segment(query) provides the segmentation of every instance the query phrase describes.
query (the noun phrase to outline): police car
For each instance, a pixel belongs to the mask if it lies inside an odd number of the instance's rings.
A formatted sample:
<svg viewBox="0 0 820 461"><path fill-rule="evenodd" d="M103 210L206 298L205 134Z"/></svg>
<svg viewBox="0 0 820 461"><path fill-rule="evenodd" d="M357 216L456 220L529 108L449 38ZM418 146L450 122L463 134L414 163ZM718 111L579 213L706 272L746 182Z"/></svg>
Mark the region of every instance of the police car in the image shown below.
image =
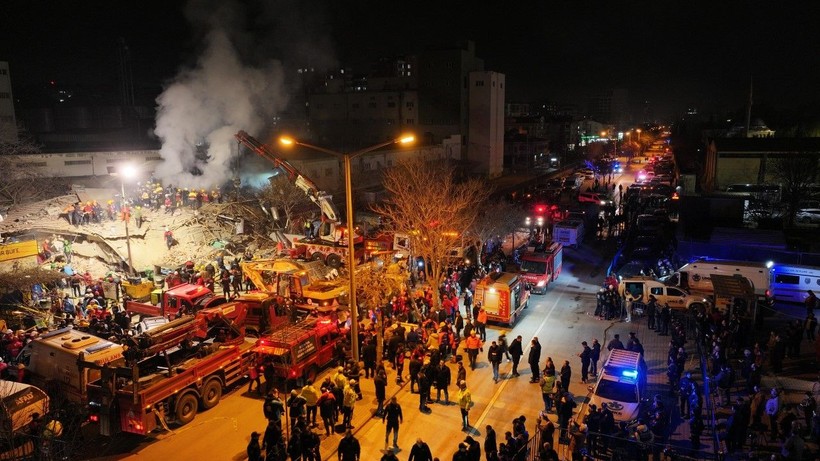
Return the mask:
<svg viewBox="0 0 820 461"><path fill-rule="evenodd" d="M646 369L639 353L620 349L613 349L600 371L597 383L588 389L592 392L586 407L582 409L582 414L585 415L589 406L594 404L598 409L606 405L613 415L616 422L624 421L628 422L636 419L639 415L641 402L646 382Z"/></svg>

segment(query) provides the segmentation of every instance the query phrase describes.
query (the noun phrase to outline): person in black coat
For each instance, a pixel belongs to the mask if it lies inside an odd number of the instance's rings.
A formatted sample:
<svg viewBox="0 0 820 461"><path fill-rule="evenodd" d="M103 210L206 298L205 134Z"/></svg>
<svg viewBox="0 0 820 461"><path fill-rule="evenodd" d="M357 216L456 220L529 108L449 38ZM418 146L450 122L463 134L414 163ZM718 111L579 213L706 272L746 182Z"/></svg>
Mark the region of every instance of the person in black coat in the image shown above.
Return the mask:
<svg viewBox="0 0 820 461"><path fill-rule="evenodd" d="M411 449L408 459L408 461L433 461L432 453L428 445L419 437Z"/></svg>
<svg viewBox="0 0 820 461"><path fill-rule="evenodd" d="M520 359L523 354L522 342L522 338L519 334L512 342L509 346L509 352L512 358L512 376L516 377L520 376L517 369Z"/></svg>
<svg viewBox="0 0 820 461"><path fill-rule="evenodd" d="M260 438L260 434L254 431L251 435L251 439L247 447L247 451L248 461L263 461L259 438Z"/></svg>
<svg viewBox="0 0 820 461"><path fill-rule="evenodd" d="M571 380L571 375L572 373L569 361L566 360L560 370L560 376L561 386L564 392L568 392L569 385Z"/></svg>
<svg viewBox="0 0 820 461"><path fill-rule="evenodd" d="M532 375L530 383L538 383L540 379L540 370L539 368L541 352L541 346L539 341L537 337L534 337L531 341L530 349L528 357L528 362L531 368Z"/></svg>
<svg viewBox="0 0 820 461"><path fill-rule="evenodd" d="M371 378L371 374L375 378L376 372L376 365L377 351L376 347L375 342L370 340L366 340L364 345L361 351L362 360L364 364L365 378Z"/></svg>

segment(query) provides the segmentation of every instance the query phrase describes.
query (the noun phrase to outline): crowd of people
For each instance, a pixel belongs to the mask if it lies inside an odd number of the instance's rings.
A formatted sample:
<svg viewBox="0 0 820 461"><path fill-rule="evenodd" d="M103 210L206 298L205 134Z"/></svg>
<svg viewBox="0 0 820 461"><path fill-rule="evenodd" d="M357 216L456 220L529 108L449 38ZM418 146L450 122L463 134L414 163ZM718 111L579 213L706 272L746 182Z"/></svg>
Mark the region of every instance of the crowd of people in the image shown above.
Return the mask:
<svg viewBox="0 0 820 461"><path fill-rule="evenodd" d="M68 223L76 227L92 224L98 224L108 221L129 220L132 216L138 229L144 220L143 211L150 210L157 212L164 208L164 213L173 215L177 209L188 208L195 210L210 202L222 203L223 197L218 187L211 190L175 187L172 185L164 186L154 178L150 178L146 183L140 183L124 197L119 194L106 200L104 204L94 200L83 202L77 202L69 205L61 212Z"/></svg>

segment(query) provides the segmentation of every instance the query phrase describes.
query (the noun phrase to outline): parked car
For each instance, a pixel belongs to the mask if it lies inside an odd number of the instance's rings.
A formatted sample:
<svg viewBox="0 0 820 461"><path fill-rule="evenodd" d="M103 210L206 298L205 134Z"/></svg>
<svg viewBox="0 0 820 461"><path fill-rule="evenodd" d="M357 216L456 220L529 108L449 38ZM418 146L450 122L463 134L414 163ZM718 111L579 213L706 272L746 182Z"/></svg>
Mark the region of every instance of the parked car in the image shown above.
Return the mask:
<svg viewBox="0 0 820 461"><path fill-rule="evenodd" d="M796 215L796 221L803 223L820 223L820 208L808 208L799 210Z"/></svg>
<svg viewBox="0 0 820 461"><path fill-rule="evenodd" d="M604 204L610 200L606 195L594 192L580 192L578 196L578 201L584 203L589 203Z"/></svg>

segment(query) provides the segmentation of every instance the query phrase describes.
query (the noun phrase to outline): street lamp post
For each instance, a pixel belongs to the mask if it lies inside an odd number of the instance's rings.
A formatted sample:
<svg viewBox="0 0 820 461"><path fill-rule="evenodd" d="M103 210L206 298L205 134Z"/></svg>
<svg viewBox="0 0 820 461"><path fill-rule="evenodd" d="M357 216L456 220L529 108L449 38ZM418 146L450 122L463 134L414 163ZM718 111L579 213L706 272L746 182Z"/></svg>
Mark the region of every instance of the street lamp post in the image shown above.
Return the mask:
<svg viewBox="0 0 820 461"><path fill-rule="evenodd" d="M123 204L121 206L126 207L126 199L124 185L125 178L133 178L136 174L135 168L131 165L124 165L119 169L118 174L121 184L121 196ZM128 272L130 275L134 275L134 267L132 258L132 254L130 242L130 237L128 223L130 219L130 214L124 214L125 218L125 229L127 253L129 268Z"/></svg>
<svg viewBox="0 0 820 461"><path fill-rule="evenodd" d="M343 165L345 185L347 228L348 260L349 293L348 297L351 321L351 353L354 361L359 362L358 331L358 307L356 299L356 288L354 278L354 268L356 264L354 244L353 198L351 172L351 160L364 154L395 144L408 144L415 140L414 136L408 135L349 153L339 152L302 142L289 137L280 137L279 142L285 145L297 145L343 159Z"/></svg>

